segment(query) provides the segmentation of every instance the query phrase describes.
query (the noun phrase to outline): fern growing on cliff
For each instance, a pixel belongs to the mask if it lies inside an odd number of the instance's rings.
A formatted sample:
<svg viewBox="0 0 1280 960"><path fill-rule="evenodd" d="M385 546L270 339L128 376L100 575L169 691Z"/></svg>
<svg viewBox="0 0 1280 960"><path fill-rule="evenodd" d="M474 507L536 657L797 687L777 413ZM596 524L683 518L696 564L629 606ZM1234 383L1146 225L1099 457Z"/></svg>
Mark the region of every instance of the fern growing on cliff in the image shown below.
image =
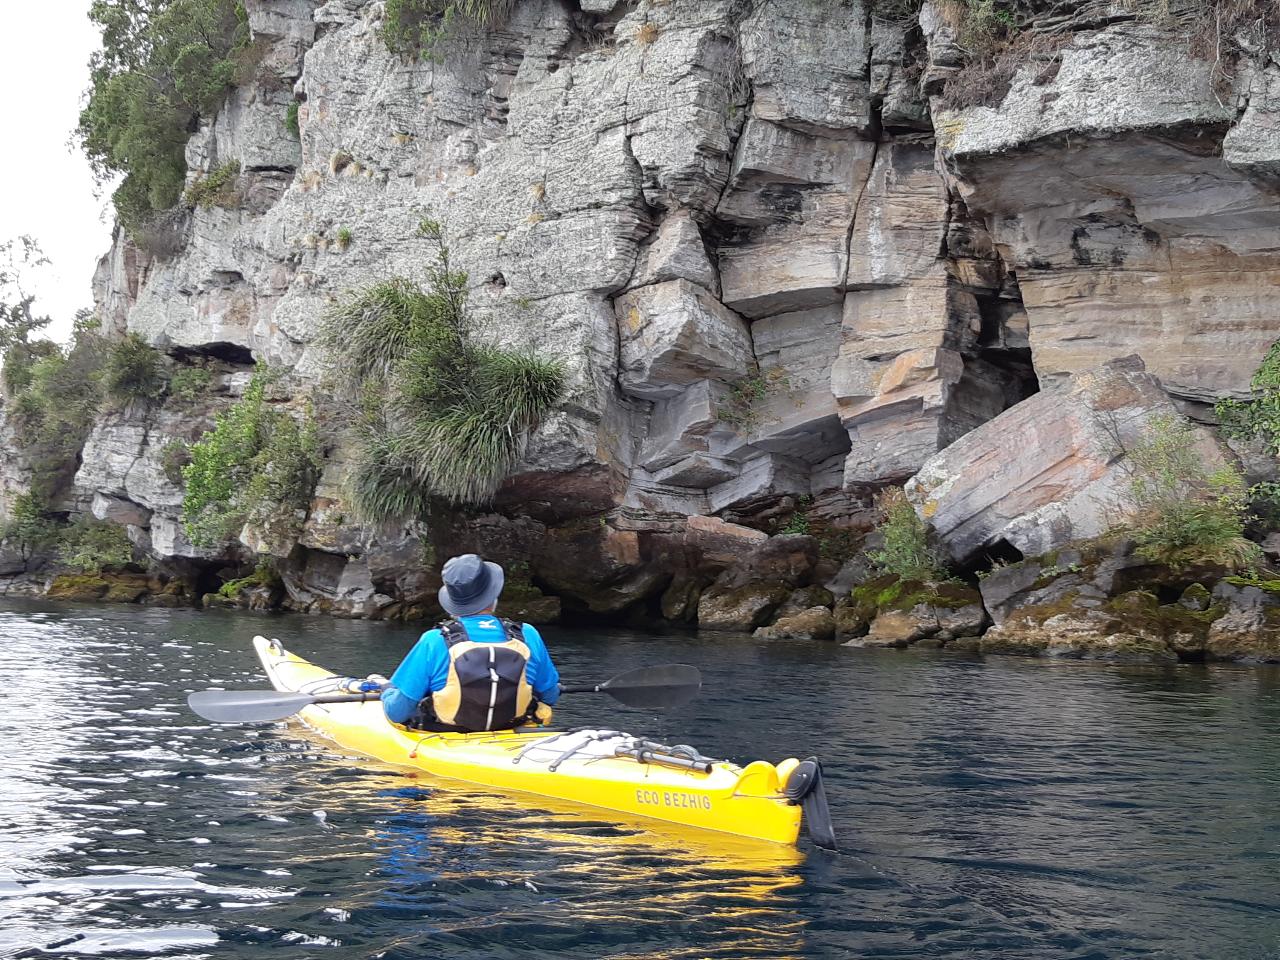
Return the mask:
<svg viewBox="0 0 1280 960"><path fill-rule="evenodd" d="M428 267L425 287L400 277L361 290L331 312L324 322L322 340L339 360L333 366L342 394L359 410L361 453L350 485L354 506L363 519L376 522L424 514L430 495L463 505L488 501L517 462L529 433L554 408L564 389L564 371L558 362L475 342L467 302L467 275L453 267L439 226L427 220L421 233L434 244L435 255Z"/></svg>
<svg viewBox="0 0 1280 960"><path fill-rule="evenodd" d="M135 235L158 213L175 205L181 196L186 172L185 143L199 121L212 115L237 78L239 58L249 39L248 20L244 5L236 0L93 0L89 16L102 33L103 46L90 60L91 83L77 130L82 146L101 181L124 175L112 197L121 223Z"/></svg>

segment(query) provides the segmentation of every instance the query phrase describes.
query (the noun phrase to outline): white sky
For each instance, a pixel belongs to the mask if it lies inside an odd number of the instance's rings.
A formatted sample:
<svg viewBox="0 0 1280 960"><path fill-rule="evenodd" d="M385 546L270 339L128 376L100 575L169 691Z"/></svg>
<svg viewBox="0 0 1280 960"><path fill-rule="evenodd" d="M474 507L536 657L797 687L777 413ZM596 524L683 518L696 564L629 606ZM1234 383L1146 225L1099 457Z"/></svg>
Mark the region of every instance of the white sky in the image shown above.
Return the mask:
<svg viewBox="0 0 1280 960"><path fill-rule="evenodd" d="M92 305L91 280L96 260L110 246L110 222L102 214L109 206L109 191L95 199L93 178L84 156L67 142L77 122L83 92L88 84L87 60L100 39L87 17L90 0L41 0L37 2L7 0L0 35L0 133L5 141L0 148L0 242L27 233L36 238L52 263L27 281L37 298L36 309L55 318L49 333L61 341L67 338L75 310Z"/></svg>

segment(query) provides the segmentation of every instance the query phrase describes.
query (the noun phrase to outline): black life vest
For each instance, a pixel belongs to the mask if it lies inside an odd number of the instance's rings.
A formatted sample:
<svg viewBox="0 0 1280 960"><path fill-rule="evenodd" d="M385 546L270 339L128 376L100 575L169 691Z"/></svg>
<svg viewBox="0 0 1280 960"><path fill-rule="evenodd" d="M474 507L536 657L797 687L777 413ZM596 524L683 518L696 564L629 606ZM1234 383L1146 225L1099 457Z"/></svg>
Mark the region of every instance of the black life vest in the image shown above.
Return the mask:
<svg viewBox="0 0 1280 960"><path fill-rule="evenodd" d="M472 641L460 621L451 620L439 625L450 657L449 673L445 688L425 696L407 725L418 729L472 732L511 729L525 723L536 704L526 675L530 651L524 639L521 624L508 620L500 621L506 633L506 641L495 643Z"/></svg>

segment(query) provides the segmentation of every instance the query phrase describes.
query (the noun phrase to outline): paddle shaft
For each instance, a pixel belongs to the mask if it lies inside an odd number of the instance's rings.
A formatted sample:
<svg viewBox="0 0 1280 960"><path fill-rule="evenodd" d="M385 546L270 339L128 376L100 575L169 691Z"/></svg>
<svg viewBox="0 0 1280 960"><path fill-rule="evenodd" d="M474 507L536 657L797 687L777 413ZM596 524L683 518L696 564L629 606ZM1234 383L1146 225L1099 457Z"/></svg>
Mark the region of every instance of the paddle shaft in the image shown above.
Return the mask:
<svg viewBox="0 0 1280 960"><path fill-rule="evenodd" d="M187 703L198 715L215 722L263 722L286 718L309 706L377 701L381 699L382 691L347 693L338 692L311 694L295 691L208 691L192 692ZM697 669L687 665L666 665L632 670L599 683L563 686L560 692L575 693L605 693L627 706L645 708L662 708L682 705L696 695L702 684Z"/></svg>

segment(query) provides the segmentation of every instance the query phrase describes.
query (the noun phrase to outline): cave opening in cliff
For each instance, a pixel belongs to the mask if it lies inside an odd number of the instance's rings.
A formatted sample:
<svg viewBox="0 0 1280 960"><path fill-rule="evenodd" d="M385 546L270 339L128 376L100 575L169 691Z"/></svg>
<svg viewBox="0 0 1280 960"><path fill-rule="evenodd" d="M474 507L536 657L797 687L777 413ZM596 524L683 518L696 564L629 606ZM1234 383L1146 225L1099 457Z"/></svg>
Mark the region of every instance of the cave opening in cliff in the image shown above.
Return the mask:
<svg viewBox="0 0 1280 960"><path fill-rule="evenodd" d="M1004 538L1000 538L985 547L966 564L961 564L957 571L961 578L972 583L981 580L983 576L1000 567L1009 566L1020 562L1025 559L1024 553Z"/></svg>
<svg viewBox="0 0 1280 960"><path fill-rule="evenodd" d="M941 446L945 446L1025 399L1039 392L1040 386L1030 347L1026 314L1019 297L1000 292L973 296L974 311L958 341L962 365L961 377L951 388L940 438Z"/></svg>
<svg viewBox="0 0 1280 960"><path fill-rule="evenodd" d="M178 362L188 364L204 360L212 360L240 367L253 367L255 362L251 349L241 345L228 342L213 342L192 346L175 346L168 350L169 355Z"/></svg>

